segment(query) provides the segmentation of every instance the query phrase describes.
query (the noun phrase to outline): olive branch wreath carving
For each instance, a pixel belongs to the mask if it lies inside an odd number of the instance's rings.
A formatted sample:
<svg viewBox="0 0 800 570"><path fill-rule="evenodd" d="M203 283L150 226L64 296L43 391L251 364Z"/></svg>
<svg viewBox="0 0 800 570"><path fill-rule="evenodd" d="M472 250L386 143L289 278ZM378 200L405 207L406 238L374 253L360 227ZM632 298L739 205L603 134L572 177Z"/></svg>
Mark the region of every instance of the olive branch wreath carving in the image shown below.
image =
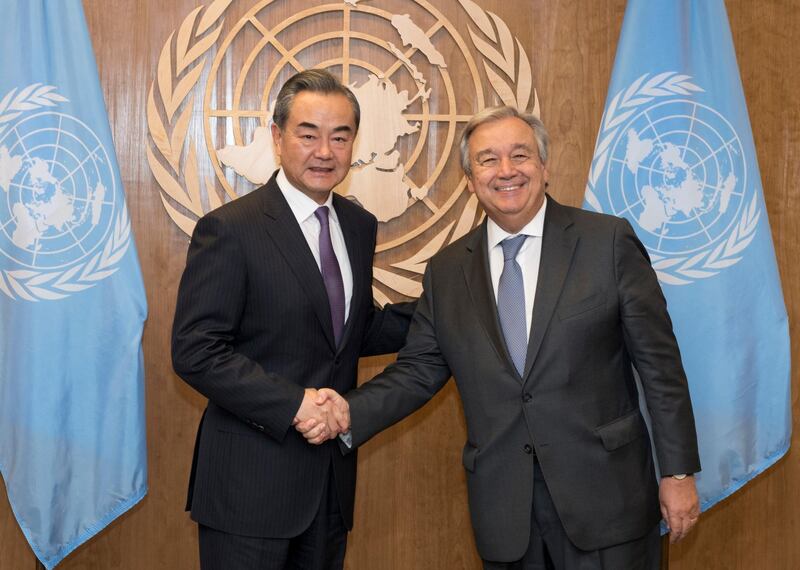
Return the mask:
<svg viewBox="0 0 800 570"><path fill-rule="evenodd" d="M190 94L198 82L205 65L208 53L215 44L222 30L223 15L232 0L214 0L200 17L203 6L199 6L186 17L178 29L177 35L173 32L165 43L158 60L157 77L151 85L148 95L147 108L148 129L156 149L170 168L163 165L157 158L153 149L148 144L147 153L148 163L162 191L160 198L169 216L184 233L191 235L196 221L178 210L166 199L166 195L198 218L205 214L201 195L206 194L211 209L218 207L223 203L216 192L213 177L200 178L195 145L187 142L188 130L194 107L194 95ZM156 102L157 98L162 102L166 116L166 123L162 120ZM185 101L184 109L176 116L177 111ZM185 150L186 156L181 170L181 161ZM175 50L175 62L172 57L173 42ZM168 126L172 128L171 135L168 131ZM182 75L175 83L175 78Z"/></svg>

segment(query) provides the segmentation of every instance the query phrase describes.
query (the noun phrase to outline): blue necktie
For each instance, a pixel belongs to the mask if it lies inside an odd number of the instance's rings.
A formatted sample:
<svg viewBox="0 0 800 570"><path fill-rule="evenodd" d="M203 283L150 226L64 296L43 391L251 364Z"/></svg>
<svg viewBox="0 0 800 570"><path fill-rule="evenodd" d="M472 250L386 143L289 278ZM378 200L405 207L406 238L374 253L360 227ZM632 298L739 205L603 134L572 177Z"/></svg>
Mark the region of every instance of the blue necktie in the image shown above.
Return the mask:
<svg viewBox="0 0 800 570"><path fill-rule="evenodd" d="M517 370L521 377L524 370L528 340L526 320L524 281L521 268L517 261L516 257L525 241L527 236L519 235L512 238L505 239L501 244L503 249L504 265L499 282L497 304L500 322L508 351Z"/></svg>
<svg viewBox="0 0 800 570"><path fill-rule="evenodd" d="M320 224L319 242L321 271L329 302L334 335L335 342L338 346L344 326L345 302L344 286L340 267L332 245L329 223L329 211L327 206L321 206L314 213Z"/></svg>

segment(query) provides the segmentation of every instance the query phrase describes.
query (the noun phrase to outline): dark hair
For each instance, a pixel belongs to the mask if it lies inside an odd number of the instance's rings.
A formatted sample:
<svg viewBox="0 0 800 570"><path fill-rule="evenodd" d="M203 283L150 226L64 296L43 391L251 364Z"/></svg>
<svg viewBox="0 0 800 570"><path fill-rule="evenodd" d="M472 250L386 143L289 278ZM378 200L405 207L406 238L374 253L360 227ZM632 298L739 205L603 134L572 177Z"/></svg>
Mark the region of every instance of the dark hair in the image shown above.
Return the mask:
<svg viewBox="0 0 800 570"><path fill-rule="evenodd" d="M318 69L309 69L296 74L289 78L281 88L278 94L273 114L273 120L279 129L283 130L288 119L293 100L298 93L305 91L329 94L340 94L346 97L353 108L356 131L357 133L360 122L360 107L355 95L334 76L329 71Z"/></svg>

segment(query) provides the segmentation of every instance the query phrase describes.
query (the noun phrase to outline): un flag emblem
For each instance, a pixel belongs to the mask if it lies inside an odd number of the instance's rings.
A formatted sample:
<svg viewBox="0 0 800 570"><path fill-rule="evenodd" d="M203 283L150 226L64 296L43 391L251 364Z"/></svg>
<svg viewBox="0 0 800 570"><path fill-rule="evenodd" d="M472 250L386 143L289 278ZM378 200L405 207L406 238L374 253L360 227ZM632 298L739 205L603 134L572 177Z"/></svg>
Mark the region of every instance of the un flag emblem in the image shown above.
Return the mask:
<svg viewBox="0 0 800 570"><path fill-rule="evenodd" d="M689 100L681 99L657 103L638 112L617 139L611 151L611 159L606 173L608 188L622 189L608 196L614 215L630 215L642 230L639 235L650 251L668 255L699 251L712 245L725 236L739 219L745 198L742 188L746 187L746 173L741 144L737 135L727 120L713 109Z"/></svg>
<svg viewBox="0 0 800 570"><path fill-rule="evenodd" d="M33 107L29 113L21 113L0 135L0 254L5 258L3 263L5 280L0 290L10 297L31 300L53 300L86 289L115 272L117 264L130 242L130 226L126 210L116 186L116 179L108 151L91 128L78 118L52 109L37 109L34 103L29 102L21 108Z"/></svg>
<svg viewBox="0 0 800 570"><path fill-rule="evenodd" d="M675 285L682 285L713 276L742 259L741 254L754 238L760 215L755 189L748 177L747 161L740 138L732 124L716 110L694 99L692 94L703 90L690 82L688 76L669 72L649 78L644 75L613 99L605 115L586 193L587 202L597 210L628 218L650 254L660 281Z"/></svg>

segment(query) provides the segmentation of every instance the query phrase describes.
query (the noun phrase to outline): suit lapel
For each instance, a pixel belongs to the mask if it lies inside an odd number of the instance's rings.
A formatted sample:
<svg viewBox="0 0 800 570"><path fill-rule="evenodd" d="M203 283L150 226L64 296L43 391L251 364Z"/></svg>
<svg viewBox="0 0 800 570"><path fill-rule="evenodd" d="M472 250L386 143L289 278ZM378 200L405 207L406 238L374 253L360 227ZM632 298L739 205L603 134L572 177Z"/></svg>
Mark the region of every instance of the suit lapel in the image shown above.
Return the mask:
<svg viewBox="0 0 800 570"><path fill-rule="evenodd" d="M474 309L483 327L498 358L505 363L508 369L515 377L520 378L508 353L499 321L491 278L488 251L486 221L481 225L472 235L466 246L468 254L463 265L464 276Z"/></svg>
<svg viewBox="0 0 800 570"><path fill-rule="evenodd" d="M548 196L548 202L545 217L539 272L535 297L531 328L526 359L524 379L528 379L564 284L578 240L574 232L568 231L573 222L563 207Z"/></svg>
<svg viewBox="0 0 800 570"><path fill-rule="evenodd" d="M263 209L270 223L265 224L268 233L295 275L301 287L306 293L328 341L335 350L335 345L329 304L323 280L318 266L296 219L280 190L274 177L268 182L264 192Z"/></svg>
<svg viewBox="0 0 800 570"><path fill-rule="evenodd" d="M359 239L356 228L358 221L351 215L352 211L347 204L342 204L346 199L334 193L333 198L333 203L342 231L347 251L352 274L353 287L349 313L340 342L339 349L345 346L351 334L352 324L355 320L355 313L361 305L358 301L364 293L363 281L359 276L361 271L367 270L370 260L364 260L365 253L363 245Z"/></svg>

